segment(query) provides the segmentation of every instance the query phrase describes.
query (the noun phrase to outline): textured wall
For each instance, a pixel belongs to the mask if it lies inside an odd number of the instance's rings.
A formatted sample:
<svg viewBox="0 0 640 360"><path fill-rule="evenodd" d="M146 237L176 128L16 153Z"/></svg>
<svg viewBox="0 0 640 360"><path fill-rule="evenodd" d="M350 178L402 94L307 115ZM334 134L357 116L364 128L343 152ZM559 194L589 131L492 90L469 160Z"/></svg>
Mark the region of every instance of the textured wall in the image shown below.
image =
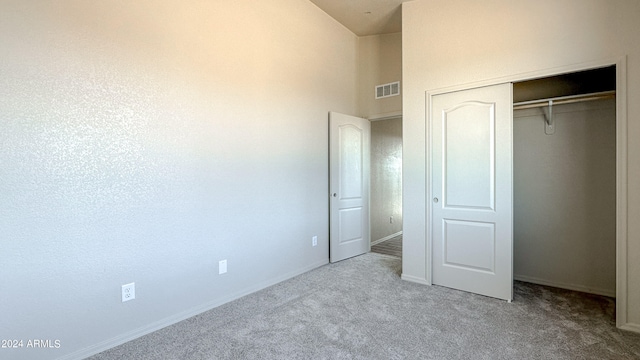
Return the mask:
<svg viewBox="0 0 640 360"><path fill-rule="evenodd" d="M640 332L640 284L632 279L640 278L640 223L632 220L640 218L640 112L640 102L632 100L640 98L640 27L636 24L640 14L640 2L633 0L607 0L527 1L492 0L481 2L466 0L422 0L403 3L403 175L404 179L403 196L403 275L424 279L428 272L425 247L426 191L428 187L426 176L426 116L425 91L507 77L591 62L626 57L628 74L627 82L628 152L628 247L628 269L627 324Z"/></svg>
<svg viewBox="0 0 640 360"><path fill-rule="evenodd" d="M372 242L402 231L402 118L389 120L375 121L371 122L371 229L371 238ZM393 223L389 220L393 216Z"/></svg>
<svg viewBox="0 0 640 360"><path fill-rule="evenodd" d="M259 2L244 0L222 1L35 1L8 0L0 2L0 120L2 131L0 138L0 279L1 339L60 339L60 349L1 350L0 357L16 359L51 358L73 353L77 358L328 262L328 164L327 111L357 112L357 38L308 1L282 0ZM120 303L120 285L136 281L136 301ZM217 276L217 266L220 259L228 259L228 274ZM318 235L319 245L311 248L311 236Z"/></svg>

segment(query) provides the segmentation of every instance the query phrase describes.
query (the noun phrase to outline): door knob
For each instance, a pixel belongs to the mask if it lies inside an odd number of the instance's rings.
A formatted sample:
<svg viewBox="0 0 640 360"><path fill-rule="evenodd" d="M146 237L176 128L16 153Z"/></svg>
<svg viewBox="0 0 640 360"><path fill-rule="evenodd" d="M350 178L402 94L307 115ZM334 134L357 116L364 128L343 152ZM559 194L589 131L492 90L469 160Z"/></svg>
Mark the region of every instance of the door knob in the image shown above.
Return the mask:
<svg viewBox="0 0 640 360"><path fill-rule="evenodd" d="M436 197L434 197L433 201L435 202L433 203L438 203L439 199Z"/></svg>
<svg viewBox="0 0 640 360"><path fill-rule="evenodd" d="M332 195L333 197L337 197L337 193L333 193Z"/></svg>

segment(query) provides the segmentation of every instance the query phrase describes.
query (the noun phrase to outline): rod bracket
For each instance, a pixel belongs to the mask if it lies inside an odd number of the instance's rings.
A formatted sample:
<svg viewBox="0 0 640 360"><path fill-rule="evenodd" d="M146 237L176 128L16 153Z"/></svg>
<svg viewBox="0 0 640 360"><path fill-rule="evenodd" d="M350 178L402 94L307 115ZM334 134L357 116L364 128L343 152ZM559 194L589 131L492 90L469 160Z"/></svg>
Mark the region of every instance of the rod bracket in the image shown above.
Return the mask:
<svg viewBox="0 0 640 360"><path fill-rule="evenodd" d="M545 114L544 112L545 122L545 134L550 135L551 135L555 133L555 124L553 116L553 100L549 100L548 103L548 110Z"/></svg>

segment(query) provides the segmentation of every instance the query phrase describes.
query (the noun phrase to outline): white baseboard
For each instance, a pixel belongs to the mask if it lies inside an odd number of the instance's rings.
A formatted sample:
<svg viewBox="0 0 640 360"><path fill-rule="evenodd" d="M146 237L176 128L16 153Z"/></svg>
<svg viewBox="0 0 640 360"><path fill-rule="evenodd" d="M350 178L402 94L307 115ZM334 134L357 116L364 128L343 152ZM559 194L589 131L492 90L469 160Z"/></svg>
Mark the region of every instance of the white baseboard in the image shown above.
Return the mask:
<svg viewBox="0 0 640 360"><path fill-rule="evenodd" d="M324 265L328 264L328 259L311 264L303 268L283 275L229 295L212 301L185 311L152 323L146 326L141 327L88 347L79 350L61 357L57 360L80 360L117 346L179 322L237 299L294 277Z"/></svg>
<svg viewBox="0 0 640 360"><path fill-rule="evenodd" d="M407 275L403 273L401 276L401 279L407 281L421 284L426 285L432 285L432 284L428 282L425 278L421 278L409 275Z"/></svg>
<svg viewBox="0 0 640 360"><path fill-rule="evenodd" d="M403 233L404 232L400 231L399 232L389 235L385 237L371 242L371 246L373 246L380 243L398 236L402 235Z"/></svg>
<svg viewBox="0 0 640 360"><path fill-rule="evenodd" d="M637 333L640 333L640 324L628 323L618 327L621 329Z"/></svg>
<svg viewBox="0 0 640 360"><path fill-rule="evenodd" d="M616 298L616 294L615 289L605 289L589 287L581 285L571 284L552 281L527 276L519 275L514 275L514 280L532 283L541 285L554 287L587 293Z"/></svg>

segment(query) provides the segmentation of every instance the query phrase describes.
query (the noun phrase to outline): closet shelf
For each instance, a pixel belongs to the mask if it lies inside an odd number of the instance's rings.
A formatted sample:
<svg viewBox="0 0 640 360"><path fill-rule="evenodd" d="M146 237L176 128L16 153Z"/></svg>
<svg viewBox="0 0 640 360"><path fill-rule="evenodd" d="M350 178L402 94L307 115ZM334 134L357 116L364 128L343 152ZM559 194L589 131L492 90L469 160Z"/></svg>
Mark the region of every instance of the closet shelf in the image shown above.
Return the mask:
<svg viewBox="0 0 640 360"><path fill-rule="evenodd" d="M580 102L614 98L616 93L615 91L606 91L594 93L584 94L543 99L528 101L519 102L513 104L513 109L518 110L541 107L547 107L550 105L550 101L554 105L566 104Z"/></svg>

